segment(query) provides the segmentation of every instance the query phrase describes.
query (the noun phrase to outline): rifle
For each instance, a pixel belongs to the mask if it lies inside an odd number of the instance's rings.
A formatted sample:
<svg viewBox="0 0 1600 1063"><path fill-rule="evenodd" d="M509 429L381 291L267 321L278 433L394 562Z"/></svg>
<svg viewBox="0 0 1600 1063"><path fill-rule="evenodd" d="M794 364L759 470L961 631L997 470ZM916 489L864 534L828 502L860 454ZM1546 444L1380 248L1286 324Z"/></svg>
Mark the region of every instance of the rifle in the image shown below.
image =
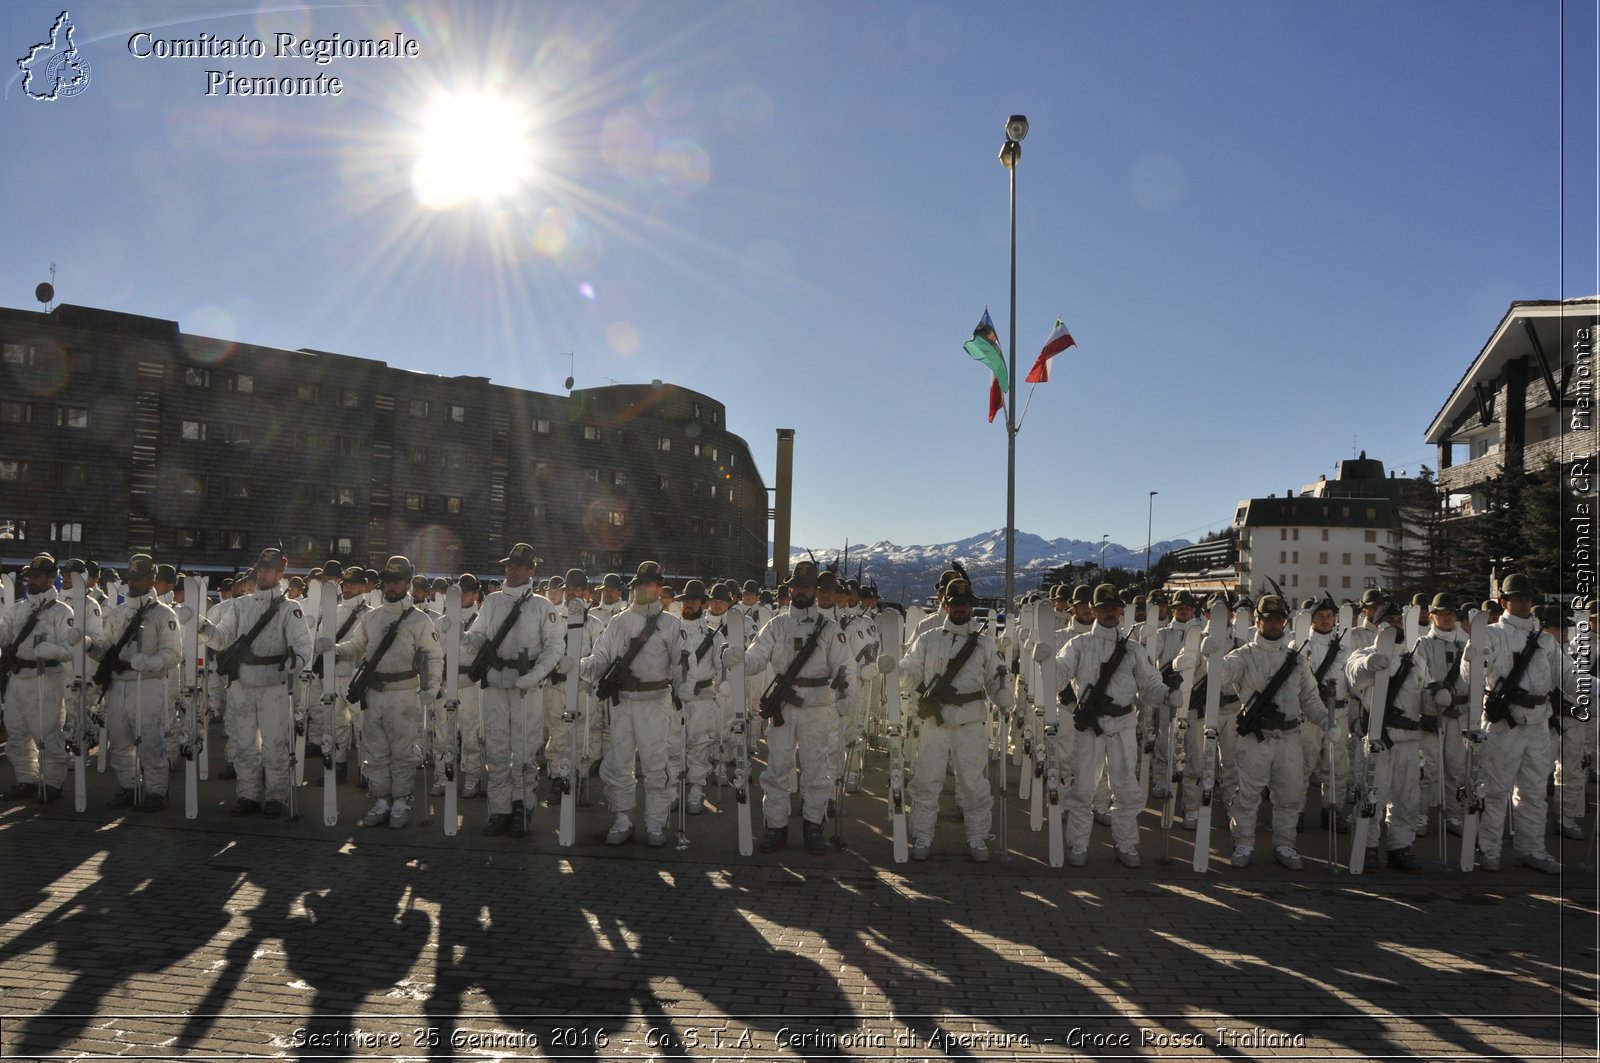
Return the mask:
<svg viewBox="0 0 1600 1063"><path fill-rule="evenodd" d="M404 620L415 607L407 605L393 624L384 635L375 652L364 658L353 672L346 694L347 702L364 704L365 695L372 681L369 675L373 666L380 660L392 645Z"/></svg>
<svg viewBox="0 0 1600 1063"><path fill-rule="evenodd" d="M945 669L932 685L920 684L917 689L917 705L919 719L938 718L942 724L942 709L947 704L952 704L953 680L975 651L979 633L975 631L968 635L966 642L955 656L951 658Z"/></svg>
<svg viewBox="0 0 1600 1063"><path fill-rule="evenodd" d="M1401 715L1396 704L1397 696L1414 663L1414 651L1408 651L1401 655L1401 663L1390 680L1385 703L1382 724L1384 731L1382 742L1384 748L1392 748L1394 743L1387 733L1392 721Z"/></svg>
<svg viewBox="0 0 1600 1063"><path fill-rule="evenodd" d="M1512 668L1508 674L1495 682L1486 697L1484 708L1485 719L1490 722L1505 722L1514 727L1517 723L1510 709L1510 700L1513 694L1519 692L1522 678L1534 655L1537 651L1540 629L1531 631L1527 642L1514 659Z"/></svg>
<svg viewBox="0 0 1600 1063"><path fill-rule="evenodd" d="M1265 687L1251 696L1238 713L1236 725L1237 733L1242 737L1252 735L1259 741L1264 741L1263 731L1266 718L1269 714L1281 719L1283 714L1276 704L1276 697L1300 659L1298 648L1291 646L1285 655L1285 660Z"/></svg>
<svg viewBox="0 0 1600 1063"><path fill-rule="evenodd" d="M620 695L624 679L630 674L629 669L633 660L654 631L662 614L658 612L648 617L639 635L632 639L626 652L620 657L613 660L596 684L596 698L614 706L620 704Z"/></svg>
<svg viewBox="0 0 1600 1063"><path fill-rule="evenodd" d="M153 599L141 604L116 644L104 655L93 676L93 682L100 689L102 698L114 675L127 671L129 666L120 659L122 651L137 633L142 625L143 616L154 604Z"/></svg>
<svg viewBox="0 0 1600 1063"><path fill-rule="evenodd" d="M759 700L759 715L778 727L785 726L782 710L785 703L803 707L804 701L794 693L793 684L804 664L815 649L826 623L825 619L819 616L813 632L784 673L774 677Z"/></svg>
<svg viewBox="0 0 1600 1063"><path fill-rule="evenodd" d="M531 590L516 601L492 639L485 643L475 656L467 671L468 680L486 688L488 673L497 657L498 649L516 622L522 608L531 596Z"/></svg>
<svg viewBox="0 0 1600 1063"><path fill-rule="evenodd" d="M286 598L282 596L274 597L269 606L249 631L242 637L237 639L226 648L218 653L215 658L216 670L229 684L238 680L240 667L245 663L244 657L250 654L255 638L262 632Z"/></svg>
<svg viewBox="0 0 1600 1063"><path fill-rule="evenodd" d="M1097 736L1105 733L1098 722L1099 709L1105 702L1105 690L1126 653L1126 649L1131 633L1120 637L1111 656L1104 662L1095 682L1085 697L1078 700L1078 706L1072 710L1074 727L1077 731L1093 730Z"/></svg>
<svg viewBox="0 0 1600 1063"><path fill-rule="evenodd" d="M15 640L0 652L0 701L3 701L8 688L11 672L20 669L19 650L38 623L46 603L41 602L31 613Z"/></svg>
<svg viewBox="0 0 1600 1063"><path fill-rule="evenodd" d="M365 604L358 598L345 621L338 629L332 641L336 644L344 639L366 608ZM320 678L324 673L324 655L317 655L312 667L313 673Z"/></svg>

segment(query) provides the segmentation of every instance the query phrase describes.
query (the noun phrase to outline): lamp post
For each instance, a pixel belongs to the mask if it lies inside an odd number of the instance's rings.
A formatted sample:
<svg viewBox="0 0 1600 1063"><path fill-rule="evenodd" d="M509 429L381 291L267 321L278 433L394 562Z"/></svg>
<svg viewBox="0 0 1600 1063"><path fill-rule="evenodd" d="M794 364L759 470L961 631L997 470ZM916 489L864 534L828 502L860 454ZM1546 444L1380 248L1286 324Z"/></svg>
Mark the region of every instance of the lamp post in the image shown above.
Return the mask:
<svg viewBox="0 0 1600 1063"><path fill-rule="evenodd" d="M1017 420L1016 405L1016 379L1017 367L1016 342L1017 324L1016 301L1016 171L1021 152L1020 143L1027 134L1028 124L1024 115L1011 115L1005 126L1006 139L999 153L999 160L1009 173L1010 280L1009 393L1006 423L1008 448L1007 463L1007 508L1005 552L1004 607L1008 621L1014 609L1015 482Z"/></svg>
<svg viewBox="0 0 1600 1063"><path fill-rule="evenodd" d="M1100 577L1103 582L1106 576L1105 555L1109 537L1108 533L1102 535L1102 544L1100 560Z"/></svg>
<svg viewBox="0 0 1600 1063"><path fill-rule="evenodd" d="M1147 526L1147 541L1145 575L1146 589L1150 590L1151 578L1150 570L1151 558L1153 521L1153 499L1159 492L1151 489L1148 493Z"/></svg>

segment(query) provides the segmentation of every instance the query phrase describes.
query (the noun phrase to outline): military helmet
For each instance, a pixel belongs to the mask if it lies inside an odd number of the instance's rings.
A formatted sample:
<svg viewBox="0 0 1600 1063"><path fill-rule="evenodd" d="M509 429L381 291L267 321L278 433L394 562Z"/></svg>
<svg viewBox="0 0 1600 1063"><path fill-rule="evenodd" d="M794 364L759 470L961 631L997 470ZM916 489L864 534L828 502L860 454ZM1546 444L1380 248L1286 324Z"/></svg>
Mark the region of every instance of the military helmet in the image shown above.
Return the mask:
<svg viewBox="0 0 1600 1063"><path fill-rule="evenodd" d="M1503 577L1500 582L1499 598L1524 597L1532 598L1534 594L1533 586L1530 579L1526 575L1515 573Z"/></svg>
<svg viewBox="0 0 1600 1063"><path fill-rule="evenodd" d="M1116 587L1110 583L1103 583L1096 586L1093 591L1091 605L1096 608L1107 607L1121 607L1127 605L1121 597Z"/></svg>

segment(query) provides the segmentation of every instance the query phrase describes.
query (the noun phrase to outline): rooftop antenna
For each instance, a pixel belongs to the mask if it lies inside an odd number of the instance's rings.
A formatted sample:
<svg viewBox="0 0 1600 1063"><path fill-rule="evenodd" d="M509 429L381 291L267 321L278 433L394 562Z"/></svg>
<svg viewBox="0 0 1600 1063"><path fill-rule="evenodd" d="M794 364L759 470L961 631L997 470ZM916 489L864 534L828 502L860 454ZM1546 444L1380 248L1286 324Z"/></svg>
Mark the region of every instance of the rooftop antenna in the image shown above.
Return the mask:
<svg viewBox="0 0 1600 1063"><path fill-rule="evenodd" d="M606 377L607 381L612 385L616 385L622 382L615 378Z"/></svg>
<svg viewBox="0 0 1600 1063"><path fill-rule="evenodd" d="M573 389L575 380L575 352L568 352L561 356L569 357L569 375L565 378L564 386L569 392Z"/></svg>
<svg viewBox="0 0 1600 1063"><path fill-rule="evenodd" d="M51 278L51 282L42 282L36 287L35 294L36 300L45 305L46 312L52 309L52 303L55 297L54 283L56 272L56 264L52 262L49 268Z"/></svg>

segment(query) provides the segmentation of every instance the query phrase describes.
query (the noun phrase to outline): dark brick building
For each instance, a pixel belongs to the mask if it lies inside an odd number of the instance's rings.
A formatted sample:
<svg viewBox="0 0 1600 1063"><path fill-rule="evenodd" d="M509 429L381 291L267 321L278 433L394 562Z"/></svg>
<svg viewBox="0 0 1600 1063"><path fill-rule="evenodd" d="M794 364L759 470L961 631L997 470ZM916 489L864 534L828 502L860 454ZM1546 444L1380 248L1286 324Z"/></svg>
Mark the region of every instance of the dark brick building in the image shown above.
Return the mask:
<svg viewBox="0 0 1600 1063"><path fill-rule="evenodd" d="M138 551L193 568L234 568L281 541L298 569L332 558L378 564L391 553L405 553L427 572L489 571L517 540L534 543L548 573L579 565L592 574L630 570L642 559L661 560L669 572L761 579L767 560L767 491L744 440L727 432L722 403L671 384L621 385L550 395L499 386L482 377L445 377L394 368L384 362L310 350L290 351L183 334L175 322L64 304L48 313L0 308L0 555L9 566L42 550L119 564Z"/></svg>

